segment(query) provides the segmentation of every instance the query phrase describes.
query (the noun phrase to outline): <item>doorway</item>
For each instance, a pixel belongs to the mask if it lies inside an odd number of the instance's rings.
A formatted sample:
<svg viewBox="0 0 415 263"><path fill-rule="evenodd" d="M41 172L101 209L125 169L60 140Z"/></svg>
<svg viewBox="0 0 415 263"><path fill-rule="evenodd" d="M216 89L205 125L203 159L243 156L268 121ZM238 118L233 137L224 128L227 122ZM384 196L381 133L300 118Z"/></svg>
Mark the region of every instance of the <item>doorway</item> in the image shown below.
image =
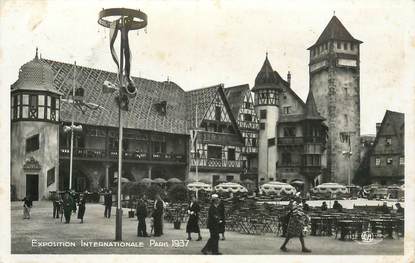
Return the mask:
<svg viewBox="0 0 415 263"><path fill-rule="evenodd" d="M39 183L39 175L37 174L26 174L26 197L30 197L32 201L38 201L39 197L39 189L38 191Z"/></svg>

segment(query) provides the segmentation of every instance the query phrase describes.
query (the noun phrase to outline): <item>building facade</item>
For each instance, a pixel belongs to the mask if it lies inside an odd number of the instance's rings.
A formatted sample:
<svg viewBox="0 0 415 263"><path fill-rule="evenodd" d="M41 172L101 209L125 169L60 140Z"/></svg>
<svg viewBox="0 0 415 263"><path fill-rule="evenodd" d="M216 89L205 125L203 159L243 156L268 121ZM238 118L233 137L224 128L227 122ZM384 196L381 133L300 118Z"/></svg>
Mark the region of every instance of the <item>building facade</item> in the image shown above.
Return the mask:
<svg viewBox="0 0 415 263"><path fill-rule="evenodd" d="M316 42L308 49L310 53L309 71L310 81L310 90L313 92L318 111L326 120L329 132L326 155L327 165L327 171L324 175L324 180L347 184L359 165L360 161L360 47L361 41L354 38L347 30L336 16L334 15Z"/></svg>
<svg viewBox="0 0 415 263"><path fill-rule="evenodd" d="M370 159L370 179L371 183L376 183L384 185L403 183L404 178L405 156L405 139L404 118L404 114L387 110L381 123L377 130L377 132L373 147L369 153Z"/></svg>

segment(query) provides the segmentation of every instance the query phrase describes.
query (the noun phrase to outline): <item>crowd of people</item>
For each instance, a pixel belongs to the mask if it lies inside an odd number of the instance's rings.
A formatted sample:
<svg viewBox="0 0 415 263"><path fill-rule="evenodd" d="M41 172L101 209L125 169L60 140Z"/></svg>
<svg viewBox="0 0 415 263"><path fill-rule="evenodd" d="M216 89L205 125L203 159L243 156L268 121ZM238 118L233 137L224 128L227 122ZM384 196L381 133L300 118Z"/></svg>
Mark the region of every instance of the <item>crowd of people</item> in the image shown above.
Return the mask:
<svg viewBox="0 0 415 263"><path fill-rule="evenodd" d="M302 248L302 252L309 253L312 251L305 246L304 235L304 231L306 227L310 222L310 217L306 214L311 210L305 199L294 196L285 208L285 212L281 217L282 235L285 239L279 250L284 252L288 251L287 246L288 242L293 238L298 237ZM159 237L163 235L163 221L166 205L160 194L156 194L154 200L153 207L148 212L148 201L145 195L139 195L135 208L135 215L138 221L137 232L137 237L148 237L150 236ZM204 254L210 253L215 255L220 254L219 249L219 240L225 240L225 226L226 226L224 201L216 193L210 196L210 205L207 216L207 226L210 236L205 245L200 251ZM60 193L52 192L51 199L53 206L53 218L65 219L65 223L69 224L71 220L71 216L77 212L77 217L82 224L86 210L86 203L88 192L80 193L71 190ZM187 209L188 219L186 227L187 239L192 241L192 233L196 233L197 237L196 241L201 241L202 237L199 224L200 220L200 215L202 207L195 195L190 198ZM104 201L104 218L111 218L112 196L112 192L108 189L104 189L102 193ZM32 200L28 196L23 199L23 219L30 219L30 211L33 205ZM378 207L379 212L384 214L392 212L385 201L383 205ZM343 207L336 199L333 204L332 209L338 212L342 212ZM398 203L396 205L396 213L403 214L405 209ZM321 211L325 211L329 209L326 201L323 201L320 207ZM147 232L146 218L150 217L150 233ZM237 208L237 204L232 197L233 203Z"/></svg>

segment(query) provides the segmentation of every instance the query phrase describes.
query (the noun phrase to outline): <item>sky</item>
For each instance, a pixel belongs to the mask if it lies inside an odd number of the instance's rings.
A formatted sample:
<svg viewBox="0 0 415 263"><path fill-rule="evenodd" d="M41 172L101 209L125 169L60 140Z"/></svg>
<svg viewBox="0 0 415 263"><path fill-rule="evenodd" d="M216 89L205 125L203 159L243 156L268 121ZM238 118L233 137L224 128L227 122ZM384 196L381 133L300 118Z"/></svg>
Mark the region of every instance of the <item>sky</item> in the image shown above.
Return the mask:
<svg viewBox="0 0 415 263"><path fill-rule="evenodd" d="M146 30L130 32L130 45L132 52L132 75L159 81L170 79L185 90L196 89L220 83L229 86L248 83L252 89L254 80L264 61L266 51L274 69L285 78L288 71L292 73L292 88L305 102L308 92L309 83L308 68L309 56L307 48L315 42L335 12L352 36L364 42L361 46L360 90L361 94L361 134L375 134L375 122L381 122L386 109L407 113L414 112L414 72L415 24L414 1L335 1L250 1L80 1L67 2L57 1L10 1L1 1L0 16L0 83L2 98L7 98L0 108L3 112L9 109L8 103L10 85L17 80L19 67L34 58L36 46L44 58L91 67L112 71L117 71L109 51L109 30L97 25L98 12L103 8L120 7L140 9L148 15L148 26Z"/></svg>

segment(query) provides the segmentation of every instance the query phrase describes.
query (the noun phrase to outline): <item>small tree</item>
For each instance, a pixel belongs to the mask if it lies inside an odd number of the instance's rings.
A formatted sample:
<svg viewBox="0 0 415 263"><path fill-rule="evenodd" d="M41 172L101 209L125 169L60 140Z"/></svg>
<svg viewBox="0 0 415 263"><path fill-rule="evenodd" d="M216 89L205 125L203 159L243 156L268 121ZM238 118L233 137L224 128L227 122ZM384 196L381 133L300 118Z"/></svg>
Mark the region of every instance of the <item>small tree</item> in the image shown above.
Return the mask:
<svg viewBox="0 0 415 263"><path fill-rule="evenodd" d="M146 194L149 199L153 199L153 201L158 193L159 195L162 191L161 187L157 185L152 185L147 189Z"/></svg>
<svg viewBox="0 0 415 263"><path fill-rule="evenodd" d="M186 187L184 185L180 184L176 184L170 188L168 192L168 196L171 202L182 202L187 200L188 195L188 191Z"/></svg>

